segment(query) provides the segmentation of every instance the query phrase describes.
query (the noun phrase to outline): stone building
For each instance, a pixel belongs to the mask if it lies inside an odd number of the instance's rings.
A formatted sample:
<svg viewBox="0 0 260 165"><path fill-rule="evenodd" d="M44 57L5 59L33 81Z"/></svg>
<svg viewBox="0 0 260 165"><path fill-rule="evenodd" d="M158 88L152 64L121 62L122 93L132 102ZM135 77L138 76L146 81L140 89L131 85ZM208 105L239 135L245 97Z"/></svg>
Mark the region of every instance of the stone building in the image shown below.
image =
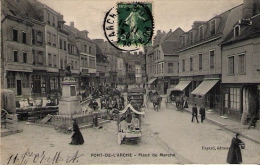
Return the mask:
<svg viewBox="0 0 260 165"><path fill-rule="evenodd" d="M33 70L32 66L33 62L32 47L32 28L33 24L28 17L30 15L37 15L33 12L29 13L28 11L30 10L28 2L22 1L18 3L14 1L2 0L2 8L1 12L2 16L1 22L2 38L2 50L1 54L2 76L1 75L2 83L2 88L6 88L10 89L14 91L15 95L19 96L31 94L31 77ZM24 6L24 11L19 10Z"/></svg>
<svg viewBox="0 0 260 165"><path fill-rule="evenodd" d="M230 32L233 28L233 26L236 22L242 15L242 5L239 5L219 15L214 16L214 17L207 21L195 21L192 26L192 29L186 32L181 36L182 44L179 50L179 71L180 83L175 87L180 87L185 93L189 99L190 103L195 103L199 106L203 104L209 109L213 109L216 111L220 111L222 105L221 90L221 69L222 65L221 56L221 49L219 45L223 40Z"/></svg>
<svg viewBox="0 0 260 165"><path fill-rule="evenodd" d="M243 13L242 18L237 21L234 25L232 30L221 44L222 52L222 78L223 100L223 108L221 113L232 119L239 120L246 125L247 121L247 118L251 118L255 115L259 115L259 106L260 78L260 9L260 3L256 1L246 0L248 1L244 1L243 8Z"/></svg>

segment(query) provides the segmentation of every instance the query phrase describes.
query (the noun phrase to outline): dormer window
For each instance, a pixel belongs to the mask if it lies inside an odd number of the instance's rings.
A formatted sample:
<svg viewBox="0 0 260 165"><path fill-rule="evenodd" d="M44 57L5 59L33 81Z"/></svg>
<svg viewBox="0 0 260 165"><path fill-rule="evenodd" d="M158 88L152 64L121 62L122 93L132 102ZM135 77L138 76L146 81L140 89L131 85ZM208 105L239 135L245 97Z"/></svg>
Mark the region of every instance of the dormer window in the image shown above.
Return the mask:
<svg viewBox="0 0 260 165"><path fill-rule="evenodd" d="M202 25L198 27L199 31L199 39L203 39L203 26Z"/></svg>
<svg viewBox="0 0 260 165"><path fill-rule="evenodd" d="M182 44L185 45L185 35L183 35L182 38Z"/></svg>
<svg viewBox="0 0 260 165"><path fill-rule="evenodd" d="M240 26L238 25L237 24L234 28L234 37L238 37L240 34Z"/></svg>
<svg viewBox="0 0 260 165"><path fill-rule="evenodd" d="M191 31L190 34L190 42L193 43L193 31Z"/></svg>
<svg viewBox="0 0 260 165"><path fill-rule="evenodd" d="M210 31L211 35L217 34L216 33L216 20L215 19L211 21L210 24Z"/></svg>

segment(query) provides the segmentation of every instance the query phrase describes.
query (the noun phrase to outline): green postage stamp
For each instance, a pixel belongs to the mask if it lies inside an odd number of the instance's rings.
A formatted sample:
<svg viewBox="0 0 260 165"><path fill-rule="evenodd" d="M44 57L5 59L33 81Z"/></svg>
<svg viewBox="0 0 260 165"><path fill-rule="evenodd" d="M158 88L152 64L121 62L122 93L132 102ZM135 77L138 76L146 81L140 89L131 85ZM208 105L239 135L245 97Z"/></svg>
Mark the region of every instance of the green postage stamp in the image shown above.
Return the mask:
<svg viewBox="0 0 260 165"><path fill-rule="evenodd" d="M104 21L104 30L107 38L110 43L117 48L123 50L136 50L144 46L153 44L152 43L153 29L154 25L152 11L153 8L152 3L131 2L133 3L118 3L116 7L117 8L113 8L108 12Z"/></svg>

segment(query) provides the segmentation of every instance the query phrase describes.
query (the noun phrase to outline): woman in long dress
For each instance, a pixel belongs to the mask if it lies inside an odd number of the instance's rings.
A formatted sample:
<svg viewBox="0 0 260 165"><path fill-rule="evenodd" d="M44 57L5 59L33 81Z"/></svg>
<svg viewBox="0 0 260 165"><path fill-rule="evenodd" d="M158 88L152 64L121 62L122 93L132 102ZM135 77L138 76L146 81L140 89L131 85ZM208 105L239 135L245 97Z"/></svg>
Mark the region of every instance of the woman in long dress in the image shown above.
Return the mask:
<svg viewBox="0 0 260 165"><path fill-rule="evenodd" d="M74 132L71 138L72 138L72 140L70 144L73 145L80 145L84 143L84 140L82 135L79 129L79 127L76 121L76 119L73 119L74 123L73 124L73 130Z"/></svg>
<svg viewBox="0 0 260 165"><path fill-rule="evenodd" d="M232 138L231 145L230 145L227 157L227 163L234 164L238 164L242 162L242 156L241 152L240 145L245 144L238 138L239 134L240 133L236 133L234 137Z"/></svg>

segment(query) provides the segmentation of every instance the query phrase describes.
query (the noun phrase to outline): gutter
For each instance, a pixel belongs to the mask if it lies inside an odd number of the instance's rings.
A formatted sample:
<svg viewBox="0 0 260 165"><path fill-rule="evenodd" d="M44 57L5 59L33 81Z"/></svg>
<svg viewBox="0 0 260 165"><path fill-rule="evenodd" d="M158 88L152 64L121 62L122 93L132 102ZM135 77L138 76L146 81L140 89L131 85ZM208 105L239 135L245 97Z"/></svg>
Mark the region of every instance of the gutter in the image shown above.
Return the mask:
<svg viewBox="0 0 260 165"><path fill-rule="evenodd" d="M219 36L217 37L203 42L189 47L181 50L177 52L179 53L184 51L195 47L198 46L205 44L209 42L214 41L221 38L221 36Z"/></svg>

